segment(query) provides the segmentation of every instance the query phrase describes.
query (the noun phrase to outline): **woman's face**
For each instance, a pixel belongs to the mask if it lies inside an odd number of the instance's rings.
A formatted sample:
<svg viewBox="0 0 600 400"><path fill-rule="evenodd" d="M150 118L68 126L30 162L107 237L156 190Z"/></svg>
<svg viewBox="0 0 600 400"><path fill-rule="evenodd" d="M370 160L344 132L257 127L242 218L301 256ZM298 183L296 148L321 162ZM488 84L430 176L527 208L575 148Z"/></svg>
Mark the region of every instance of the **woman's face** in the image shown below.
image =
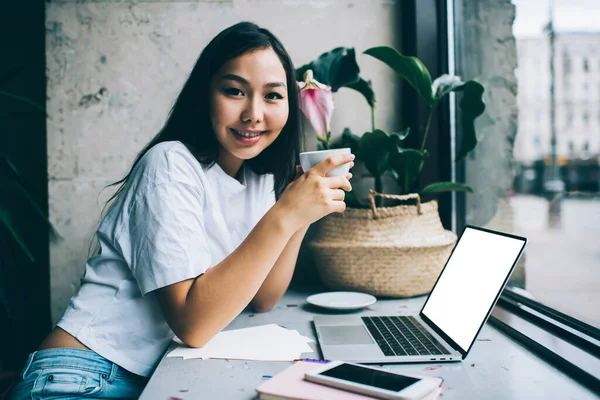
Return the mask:
<svg viewBox="0 0 600 400"><path fill-rule="evenodd" d="M235 176L243 161L256 157L278 137L287 121L289 113L289 105L287 95L286 73L280 60L272 48L251 52L230 60L216 73L211 82L210 89L211 121L213 129L222 148L218 163L228 174Z"/></svg>

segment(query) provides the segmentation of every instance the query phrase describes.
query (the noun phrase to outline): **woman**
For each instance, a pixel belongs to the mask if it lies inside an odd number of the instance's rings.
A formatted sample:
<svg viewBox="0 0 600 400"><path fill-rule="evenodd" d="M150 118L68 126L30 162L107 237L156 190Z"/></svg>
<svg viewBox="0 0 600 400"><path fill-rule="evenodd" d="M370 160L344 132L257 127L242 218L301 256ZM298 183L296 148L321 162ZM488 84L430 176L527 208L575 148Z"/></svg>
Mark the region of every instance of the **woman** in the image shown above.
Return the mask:
<svg viewBox="0 0 600 400"><path fill-rule="evenodd" d="M304 173L300 170L292 181L299 148L299 119L298 96L292 60L275 36L251 23L243 22L223 30L204 49L174 105L163 129L140 153L112 199L112 203L97 230L100 252L88 260L79 291L74 295L58 325L27 361L20 381L13 391L12 398L137 398L175 334L189 346L201 347L225 327L249 304L257 311L267 311L279 300L289 285L302 239L309 225L327 214L345 210L344 191L351 190L349 177L324 177L328 171L353 159L352 155L341 155L327 160Z"/></svg>

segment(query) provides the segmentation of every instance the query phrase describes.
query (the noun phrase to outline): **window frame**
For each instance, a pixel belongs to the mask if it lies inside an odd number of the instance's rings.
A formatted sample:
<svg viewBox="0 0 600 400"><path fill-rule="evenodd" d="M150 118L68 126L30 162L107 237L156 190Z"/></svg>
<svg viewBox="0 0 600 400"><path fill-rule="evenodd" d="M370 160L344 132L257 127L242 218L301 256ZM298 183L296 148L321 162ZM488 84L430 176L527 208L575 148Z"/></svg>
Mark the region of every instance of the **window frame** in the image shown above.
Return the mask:
<svg viewBox="0 0 600 400"><path fill-rule="evenodd" d="M554 329L547 330L547 327L531 319L531 315L527 312L521 313L515 313L512 304L507 304L503 293L488 321L491 325L541 358L595 393L600 393L600 358L579 344L566 340L564 336ZM600 349L600 347L596 347L596 351Z"/></svg>
<svg viewBox="0 0 600 400"><path fill-rule="evenodd" d="M492 315L489 323L582 384L594 390L600 390L600 376L595 376L542 344L548 337L561 339L594 357L600 359L600 330L569 315L558 311L528 297L525 290L506 287L498 302L499 309L515 316L512 322ZM444 73L454 72L454 61L461 56L455 53L453 27L465 22L460 20L460 1L457 5L454 0L411 0L403 3L400 17L402 42L401 47L404 54L416 56L423 61L430 71L432 79ZM461 128L455 124L456 114L453 97L448 96L440 104L432 121L430 134L426 146L428 150L436 147L428 161L429 168L425 168L420 177L420 185L442 180L453 180L464 182L466 177L464 161L453 163L457 155L455 143L459 143L462 136ZM439 206L440 217L444 226L460 233L466 225L466 195L459 192L439 197ZM409 85L404 85L402 92L402 121L409 126L423 126L426 118L426 106L417 101L417 96ZM530 333L537 328L537 334ZM413 136L412 140L419 140Z"/></svg>
<svg viewBox="0 0 600 400"><path fill-rule="evenodd" d="M427 67L433 80L440 75L449 73L448 20L448 5L446 0L409 0L403 2L399 10L400 30L399 35L402 39L400 45L402 54L418 57ZM423 169L418 178L418 186L422 187L435 182L452 180L453 174L453 166L451 154L444 150L452 147L450 116L450 101L447 95L440 103L432 118L425 147L430 155ZM403 84L401 93L403 106L401 112L403 126L418 127L419 133L426 124L428 107L409 84ZM438 203L440 218L445 228L455 230L454 219L454 197L450 192L438 196ZM420 135L409 135L406 140L410 147L420 147Z"/></svg>

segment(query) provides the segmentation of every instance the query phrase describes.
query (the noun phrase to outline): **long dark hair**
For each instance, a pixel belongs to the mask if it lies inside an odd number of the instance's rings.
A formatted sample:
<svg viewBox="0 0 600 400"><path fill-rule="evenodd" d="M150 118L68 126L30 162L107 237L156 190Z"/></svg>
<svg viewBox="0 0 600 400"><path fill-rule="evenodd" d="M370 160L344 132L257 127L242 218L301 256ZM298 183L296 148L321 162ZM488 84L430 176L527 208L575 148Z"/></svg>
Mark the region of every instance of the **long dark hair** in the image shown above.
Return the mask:
<svg viewBox="0 0 600 400"><path fill-rule="evenodd" d="M222 31L204 48L174 104L163 128L144 148L137 156L131 168L124 178L108 186L121 185L107 203L111 203L123 190L134 168L149 149L159 143L167 141L181 141L203 166L211 166L218 160L220 145L213 131L210 118L209 90L210 82L214 75L227 61L253 51L270 48L274 50L286 71L289 108L288 120L277 139L256 157L245 162L257 174L273 173L276 193L278 197L295 175L295 168L300 147L300 137L298 91L295 79L295 71L291 58L279 40L269 31L250 22L240 22Z"/></svg>

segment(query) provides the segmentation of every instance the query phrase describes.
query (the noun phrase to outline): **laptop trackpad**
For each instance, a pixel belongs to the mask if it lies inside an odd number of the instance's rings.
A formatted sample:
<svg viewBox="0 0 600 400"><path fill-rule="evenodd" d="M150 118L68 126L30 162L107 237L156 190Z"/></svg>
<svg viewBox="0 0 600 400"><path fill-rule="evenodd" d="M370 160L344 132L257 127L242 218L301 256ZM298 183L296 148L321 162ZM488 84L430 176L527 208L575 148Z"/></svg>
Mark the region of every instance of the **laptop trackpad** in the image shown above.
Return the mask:
<svg viewBox="0 0 600 400"><path fill-rule="evenodd" d="M360 325L354 325L350 326L321 326L319 329L321 342L325 345L349 345L370 344L374 343L364 326Z"/></svg>

